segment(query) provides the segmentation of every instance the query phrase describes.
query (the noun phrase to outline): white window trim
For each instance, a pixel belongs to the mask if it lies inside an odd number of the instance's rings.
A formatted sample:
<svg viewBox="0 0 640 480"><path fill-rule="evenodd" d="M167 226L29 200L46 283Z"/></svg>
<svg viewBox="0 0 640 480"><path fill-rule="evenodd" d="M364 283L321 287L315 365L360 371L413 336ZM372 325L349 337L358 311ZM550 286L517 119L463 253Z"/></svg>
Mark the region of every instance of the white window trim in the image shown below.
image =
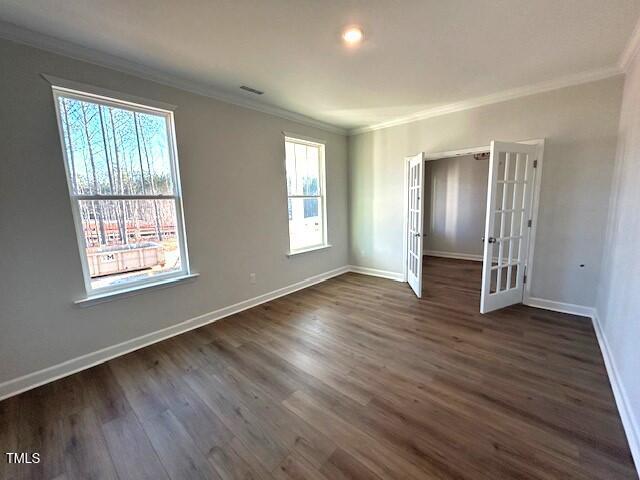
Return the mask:
<svg viewBox="0 0 640 480"><path fill-rule="evenodd" d="M320 245L301 249L295 250L290 250L287 252L287 256L290 257L297 255L315 251L320 250L331 248L334 245L328 244L323 244L325 245Z"/></svg>
<svg viewBox="0 0 640 480"><path fill-rule="evenodd" d="M102 99L106 101L114 101L121 105L127 105L127 108L136 107L140 107L146 110L173 111L177 109L176 105L145 98L100 87L58 77L44 73L40 75L54 87L59 90L64 90L86 96L90 96Z"/></svg>
<svg viewBox="0 0 640 480"><path fill-rule="evenodd" d="M319 139L309 136L302 135L295 133L284 131L281 133L285 136L285 141L289 140L302 143L305 143L309 145L319 145L326 146L326 140Z"/></svg>
<svg viewBox="0 0 640 480"><path fill-rule="evenodd" d="M77 304L90 304L99 303L107 298L125 296L144 289L173 283L198 276L191 272L188 254L182 197L182 192L178 161L173 106L139 98L46 75L42 76L51 83L57 123L67 181L68 190L74 221L76 237L79 251L86 294L86 298L73 302ZM61 96L67 98L74 98L91 101L95 103L145 113L164 116L166 120L170 167L172 175L174 191L172 195L77 195L73 192L69 168L69 160L62 127L58 100ZM97 288L92 288L84 240L84 235L79 207L79 200L118 200L149 199L174 200L176 210L178 241L182 269L157 275L123 284Z"/></svg>
<svg viewBox="0 0 640 480"><path fill-rule="evenodd" d="M290 198L319 198L323 217L322 228L322 243L308 246L298 249L291 249L291 233L288 231L289 248L286 254L289 257L304 253L320 250L331 247L328 240L328 223L326 199L327 195L326 186L325 141L312 138L283 131L284 139L283 147L288 142L298 143L310 146L319 147L319 184L320 195L289 195L287 190L287 205ZM286 148L285 150L285 185L286 183ZM287 217L287 226L289 225L288 216Z"/></svg>
<svg viewBox="0 0 640 480"><path fill-rule="evenodd" d="M157 281L152 283L136 284L129 287L124 287L120 290L103 293L99 293L74 301L75 304L82 307L90 306L122 298L125 298L143 293L145 293L150 290L169 287L189 281L198 277L199 273L192 273Z"/></svg>

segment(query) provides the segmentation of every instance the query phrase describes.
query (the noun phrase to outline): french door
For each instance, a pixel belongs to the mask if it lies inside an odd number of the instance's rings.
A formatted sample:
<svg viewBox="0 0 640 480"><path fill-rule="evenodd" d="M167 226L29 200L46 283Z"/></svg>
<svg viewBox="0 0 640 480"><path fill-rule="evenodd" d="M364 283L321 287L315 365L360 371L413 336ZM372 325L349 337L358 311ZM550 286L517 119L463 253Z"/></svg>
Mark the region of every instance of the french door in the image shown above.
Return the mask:
<svg viewBox="0 0 640 480"><path fill-rule="evenodd" d="M510 305L522 302L525 282L525 266L529 244L529 234L537 150L536 145L492 141L491 145L484 246L481 303L480 312L485 313Z"/></svg>
<svg viewBox="0 0 640 480"><path fill-rule="evenodd" d="M408 175L407 184L408 188L407 223L407 266L407 279L410 286L419 298L422 296L422 271L423 249L423 200L424 172L424 157L421 152L420 154L407 158L408 166Z"/></svg>

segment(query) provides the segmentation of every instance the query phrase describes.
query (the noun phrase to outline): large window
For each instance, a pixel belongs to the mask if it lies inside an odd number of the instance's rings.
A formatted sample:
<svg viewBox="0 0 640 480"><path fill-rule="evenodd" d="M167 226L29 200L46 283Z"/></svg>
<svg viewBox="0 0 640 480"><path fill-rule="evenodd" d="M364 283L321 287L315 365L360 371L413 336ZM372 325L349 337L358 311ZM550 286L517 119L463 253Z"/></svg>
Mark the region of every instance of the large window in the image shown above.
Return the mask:
<svg viewBox="0 0 640 480"><path fill-rule="evenodd" d="M117 291L182 276L189 273L182 216L182 208L172 112L54 86L53 90L72 206L80 250L87 293L91 295Z"/></svg>
<svg viewBox="0 0 640 480"><path fill-rule="evenodd" d="M290 137L285 137L286 174L287 180L290 254L327 246L326 211L324 176L324 144Z"/></svg>

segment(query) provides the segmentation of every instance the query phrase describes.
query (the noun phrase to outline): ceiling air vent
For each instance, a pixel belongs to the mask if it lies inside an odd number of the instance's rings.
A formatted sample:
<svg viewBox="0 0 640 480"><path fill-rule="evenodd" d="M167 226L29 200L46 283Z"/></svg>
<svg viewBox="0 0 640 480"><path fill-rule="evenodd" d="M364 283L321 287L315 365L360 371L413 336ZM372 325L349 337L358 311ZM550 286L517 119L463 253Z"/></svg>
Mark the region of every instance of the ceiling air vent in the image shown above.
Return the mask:
<svg viewBox="0 0 640 480"><path fill-rule="evenodd" d="M240 86L240 90L241 89L254 94L259 95L261 95L265 92L246 86L247 85L244 85Z"/></svg>

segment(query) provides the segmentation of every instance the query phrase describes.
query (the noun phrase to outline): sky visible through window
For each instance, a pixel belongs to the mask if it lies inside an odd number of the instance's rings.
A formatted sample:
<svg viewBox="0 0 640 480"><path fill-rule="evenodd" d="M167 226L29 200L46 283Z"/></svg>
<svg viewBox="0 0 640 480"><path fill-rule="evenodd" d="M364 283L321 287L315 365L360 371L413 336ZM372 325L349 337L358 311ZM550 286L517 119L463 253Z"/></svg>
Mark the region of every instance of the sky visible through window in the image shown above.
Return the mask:
<svg viewBox="0 0 640 480"><path fill-rule="evenodd" d="M173 178L167 119L164 115L137 111L61 95L57 97L63 141L66 154L72 198L76 198L81 219L86 258L93 289L134 282L155 275L181 269L174 182ZM117 198L100 199L92 196L116 196ZM168 199L150 198L165 195Z"/></svg>
<svg viewBox="0 0 640 480"><path fill-rule="evenodd" d="M172 188L165 116L157 116L59 96L61 117L70 171L72 175L74 194L94 194L172 194Z"/></svg>

